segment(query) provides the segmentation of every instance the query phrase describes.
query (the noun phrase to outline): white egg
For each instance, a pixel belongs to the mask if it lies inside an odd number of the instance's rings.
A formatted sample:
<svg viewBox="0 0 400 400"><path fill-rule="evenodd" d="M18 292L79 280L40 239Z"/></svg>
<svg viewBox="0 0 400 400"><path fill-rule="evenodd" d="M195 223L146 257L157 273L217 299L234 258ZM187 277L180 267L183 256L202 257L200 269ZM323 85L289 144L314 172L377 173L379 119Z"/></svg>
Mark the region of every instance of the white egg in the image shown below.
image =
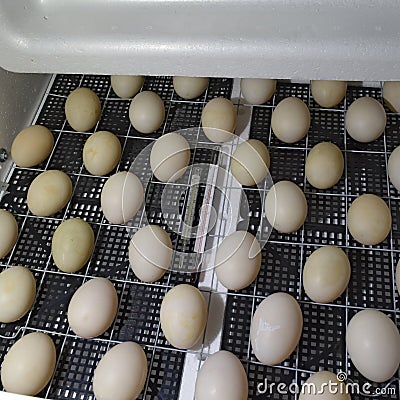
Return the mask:
<svg viewBox="0 0 400 400"><path fill-rule="evenodd" d="M248 381L246 373L239 359L233 354L227 351L222 350L215 353L208 357L202 366L197 376L195 390L195 400L248 400Z"/></svg>
<svg viewBox="0 0 400 400"><path fill-rule="evenodd" d="M350 206L348 212L348 229L353 238L362 244L367 245L375 245L384 241L390 232L392 221L391 213L387 205L384 200L377 196L372 194L363 194L354 200Z"/></svg>
<svg viewBox="0 0 400 400"><path fill-rule="evenodd" d="M137 94L142 86L144 82L144 76L115 75L112 75L110 79L112 88L118 97L123 98L130 98Z"/></svg>
<svg viewBox="0 0 400 400"><path fill-rule="evenodd" d="M121 224L125 223L134 217L142 205L144 198L144 193L142 184L137 176L129 172L122 171L112 175L106 182L103 187L101 195L101 206L104 215L109 222L113 224Z"/></svg>
<svg viewBox="0 0 400 400"><path fill-rule="evenodd" d="M400 112L400 82L398 81L388 81L383 84L382 93L382 95L386 104L392 112Z"/></svg>
<svg viewBox="0 0 400 400"><path fill-rule="evenodd" d="M257 308L253 316L250 331L250 338L253 351L257 359L264 364L272 366L279 364L285 360L295 349L300 339L303 326L303 316L299 305L295 299L287 293L277 292L264 299Z"/></svg>
<svg viewBox="0 0 400 400"><path fill-rule="evenodd" d="M38 394L49 382L53 374L56 364L56 350L52 339L46 334L39 332L35 332L26 335L14 343L6 355L1 366L1 380L5 390L8 392L31 396Z"/></svg>
<svg viewBox="0 0 400 400"><path fill-rule="evenodd" d="M131 239L129 249L129 259L132 270L137 278L145 282L154 282L162 278L169 267L172 259L172 243L170 237L166 231L159 226L155 225L147 225L136 232Z"/></svg>
<svg viewBox="0 0 400 400"><path fill-rule="evenodd" d="M400 191L400 146L399 146L395 148L395 149L391 154L388 161L388 175L391 182L395 188L399 191Z"/></svg>
<svg viewBox="0 0 400 400"><path fill-rule="evenodd" d="M162 330L167 340L175 347L179 349L190 349L198 342L203 335L207 319L207 306L204 298L199 290L193 286L186 284L180 284L169 290L162 301L160 312L160 320Z"/></svg>
<svg viewBox="0 0 400 400"><path fill-rule="evenodd" d="M163 182L174 182L180 178L185 172L190 160L190 148L189 144L185 138L176 132L172 132L162 136L156 140L151 150L150 157L150 165L154 175L159 180Z"/></svg>
<svg viewBox="0 0 400 400"><path fill-rule="evenodd" d="M150 91L143 91L135 96L132 101L129 108L129 119L135 129L140 133L149 134L159 129L164 121L165 115L164 103L158 94Z"/></svg>
<svg viewBox="0 0 400 400"><path fill-rule="evenodd" d="M102 278L95 278L88 281L76 290L71 299L68 308L68 320L70 327L74 333L83 338L91 338L96 337L104 333L112 324L116 316L118 305L118 297L115 289L113 285L108 279Z"/></svg>
<svg viewBox="0 0 400 400"><path fill-rule="evenodd" d="M24 316L30 309L34 303L36 292L36 282L30 270L21 266L15 266L4 270L0 274L0 323L8 323L16 321Z"/></svg>
<svg viewBox="0 0 400 400"><path fill-rule="evenodd" d="M328 108L334 107L340 103L344 98L346 94L347 86L347 82L343 81L325 80L311 81L311 92L314 99L321 107Z"/></svg>
<svg viewBox="0 0 400 400"><path fill-rule="evenodd" d="M30 184L27 195L27 205L32 214L39 216L50 216L58 212L63 209L70 199L72 194L72 182L68 175L61 171L57 170L48 170L38 175Z"/></svg>
<svg viewBox="0 0 400 400"><path fill-rule="evenodd" d="M372 142L380 137L384 131L386 124L386 114L382 104L373 98L369 97L361 97L354 101L347 110L345 118L345 124L348 134L356 141L364 143Z"/></svg>
<svg viewBox="0 0 400 400"><path fill-rule="evenodd" d="M270 224L278 231L284 233L290 233L298 230L304 223L307 216L307 211L308 207L306 198L303 192L295 183L288 181L282 181L273 185L266 196L265 203L265 214Z"/></svg>
<svg viewBox="0 0 400 400"><path fill-rule="evenodd" d="M228 141L233 138L233 133L235 129L237 116L235 107L230 100L223 98L214 98L206 104L203 110L201 119L202 121L202 127L205 134L210 141L219 143Z"/></svg>
<svg viewBox="0 0 400 400"><path fill-rule="evenodd" d="M398 329L391 319L381 312L376 310L369 309L360 311L351 319L348 325L346 335L346 341L347 349L353 363L359 372L369 380L377 382L383 382L389 379L397 372L400 362L400 337Z"/></svg>
<svg viewBox="0 0 400 400"><path fill-rule="evenodd" d="M133 342L125 342L112 347L102 358L98 364L94 372L93 383L93 391L97 400L132 400L137 398L142 391L146 382L147 373L148 369L146 356L141 346Z"/></svg>
<svg viewBox="0 0 400 400"><path fill-rule="evenodd" d="M184 99L193 99L198 97L205 91L208 86L209 82L209 78L201 77L173 76L173 83L174 89L177 94Z"/></svg>
<svg viewBox="0 0 400 400"><path fill-rule="evenodd" d="M276 88L276 80L272 79L245 78L244 78L242 78L240 82L241 92L246 102L250 104L258 105L266 103L272 97L275 92Z"/></svg>
<svg viewBox="0 0 400 400"><path fill-rule="evenodd" d="M397 290L400 296L400 259L397 265L396 272L396 282Z"/></svg>
<svg viewBox="0 0 400 400"><path fill-rule="evenodd" d="M17 240L18 236L18 225L14 217L11 213L6 210L0 209L0 224L1 228L0 231L0 259L4 258L11 251L15 244Z"/></svg>
<svg viewBox="0 0 400 400"><path fill-rule="evenodd" d="M219 246L216 253L215 264L215 272L220 282L229 290L240 290L250 285L256 278L260 270L261 264L261 251L260 246L257 240L251 233L244 231L237 231L226 237Z"/></svg>

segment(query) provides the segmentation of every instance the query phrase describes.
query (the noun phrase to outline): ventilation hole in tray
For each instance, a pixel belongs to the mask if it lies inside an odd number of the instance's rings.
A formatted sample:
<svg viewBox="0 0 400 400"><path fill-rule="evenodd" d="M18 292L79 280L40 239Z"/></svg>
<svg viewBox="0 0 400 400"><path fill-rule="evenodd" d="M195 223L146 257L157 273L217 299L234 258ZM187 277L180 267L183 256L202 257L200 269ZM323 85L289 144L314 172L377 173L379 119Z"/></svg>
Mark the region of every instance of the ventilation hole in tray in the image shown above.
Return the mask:
<svg viewBox="0 0 400 400"><path fill-rule="evenodd" d="M67 96L74 90L78 87L82 78L82 75L69 74L71 75L57 75L50 90L50 94L53 94L61 96Z"/></svg>
<svg viewBox="0 0 400 400"><path fill-rule="evenodd" d="M252 112L251 126L250 129L249 138L259 140L269 147L270 135L270 126L272 113L272 109L268 107L260 107L254 106Z"/></svg>
<svg viewBox="0 0 400 400"><path fill-rule="evenodd" d="M382 99L381 88L366 87L358 86L348 86L347 91L346 97L347 107L348 109L350 107L351 103L361 97L370 97L374 98L380 102L382 102Z"/></svg>
<svg viewBox="0 0 400 400"><path fill-rule="evenodd" d="M321 142L332 142L342 149L344 144L344 113L327 110L311 110L311 123L308 138L308 147L312 147Z"/></svg>
<svg viewBox="0 0 400 400"><path fill-rule="evenodd" d="M109 131L117 135L126 136L130 127L129 112L130 100L107 100L103 109L101 118L97 129L98 131L103 130Z"/></svg>
<svg viewBox="0 0 400 400"><path fill-rule="evenodd" d="M171 100L173 91L173 86L172 77L166 76L146 76L143 86L143 91L152 91L156 93L160 96L162 100Z"/></svg>
<svg viewBox="0 0 400 400"><path fill-rule="evenodd" d="M232 92L233 83L233 79L225 78L210 78L207 93L206 100L207 102L214 98L219 97L223 97L229 99L231 98Z"/></svg>
<svg viewBox="0 0 400 400"><path fill-rule="evenodd" d="M197 103L197 104L181 102L182 103L174 102L171 104L167 118L165 132L167 133L176 131L182 129L193 127L198 127L200 124L203 107L203 103Z"/></svg>
<svg viewBox="0 0 400 400"><path fill-rule="evenodd" d="M110 85L110 77L107 75L103 76L95 75L85 75L83 78L81 86L86 87L90 89L95 92L98 96L98 97L102 99L106 97L108 93Z"/></svg>
<svg viewBox="0 0 400 400"><path fill-rule="evenodd" d="M387 117L387 121L385 133L386 135L386 142L387 152L390 153L397 147L400 145L400 114L388 114Z"/></svg>
<svg viewBox="0 0 400 400"><path fill-rule="evenodd" d="M35 124L45 125L49 130L62 130L65 120L65 113L64 109L66 98L62 97L55 96L49 95L46 100Z"/></svg>
<svg viewBox="0 0 400 400"><path fill-rule="evenodd" d="M275 105L278 105L280 101L288 97L297 97L300 99L308 106L309 92L309 85L303 84L280 82L278 80L277 87L275 97Z"/></svg>
<svg viewBox="0 0 400 400"><path fill-rule="evenodd" d="M282 180L289 180L297 184L301 188L303 188L304 182L305 154L304 150L294 150L278 148L270 149L271 164L270 171L274 184Z"/></svg>

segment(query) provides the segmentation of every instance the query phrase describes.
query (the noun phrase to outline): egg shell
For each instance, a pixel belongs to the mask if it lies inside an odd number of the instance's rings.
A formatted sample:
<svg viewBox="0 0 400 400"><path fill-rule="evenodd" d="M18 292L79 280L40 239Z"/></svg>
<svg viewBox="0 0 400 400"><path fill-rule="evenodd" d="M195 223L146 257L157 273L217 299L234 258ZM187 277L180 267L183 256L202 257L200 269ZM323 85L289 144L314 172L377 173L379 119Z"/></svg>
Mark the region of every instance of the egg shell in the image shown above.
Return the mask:
<svg viewBox="0 0 400 400"><path fill-rule="evenodd" d="M1 366L1 379L4 389L8 392L25 395L33 396L41 392L51 379L56 365L56 350L52 339L46 334L39 332L35 332L26 335L14 343L6 355Z"/></svg>
<svg viewBox="0 0 400 400"><path fill-rule="evenodd" d="M260 246L256 238L250 233L246 231L236 231L224 239L217 249L215 261L215 272L220 282L229 290L240 290L250 285L256 278L260 270L261 264L261 251Z"/></svg>
<svg viewBox="0 0 400 400"><path fill-rule="evenodd" d="M142 391L146 382L147 373L148 369L146 356L142 348L137 343L131 342L125 342L112 347L102 358L98 364L94 372L93 383L93 391L97 400L132 400L137 398Z"/></svg>
<svg viewBox="0 0 400 400"><path fill-rule="evenodd" d="M61 171L57 170L48 170L38 175L30 184L27 195L27 205L32 214L38 216L50 216L55 214L65 207L72 195L72 182L68 175Z"/></svg>
<svg viewBox="0 0 400 400"><path fill-rule="evenodd" d="M215 353L208 357L202 366L197 376L195 390L195 400L248 400L248 379L242 364L235 355L227 351L222 350Z"/></svg>
<svg viewBox="0 0 400 400"><path fill-rule="evenodd" d="M169 267L172 259L172 243L170 237L166 231L159 226L155 225L147 225L136 232L131 239L129 249L129 259L132 270L137 278L145 282L154 282L162 278Z"/></svg>
<svg viewBox="0 0 400 400"><path fill-rule="evenodd" d="M36 282L30 270L21 266L16 266L3 270L0 274L0 323L8 323L16 321L24 316L30 309L34 303L36 292Z"/></svg>
<svg viewBox="0 0 400 400"><path fill-rule="evenodd" d="M18 225L14 217L11 213L6 210L0 209L0 224L1 228L0 231L0 259L4 258L11 251L15 244L17 240L18 236Z"/></svg>
<svg viewBox="0 0 400 400"><path fill-rule="evenodd" d="M344 98L346 94L347 86L347 82L343 81L327 80L311 81L311 92L314 99L321 107L328 108L334 107L340 103Z"/></svg>
<svg viewBox="0 0 400 400"><path fill-rule="evenodd" d="M144 193L142 184L137 176L129 172L122 171L111 176L104 185L101 194L101 206L104 215L109 222L113 224L122 224L128 221L134 217L142 205L144 198Z"/></svg>
<svg viewBox="0 0 400 400"><path fill-rule="evenodd" d="M110 79L112 88L116 95L121 98L130 98L137 94L142 86L144 82L144 77L142 76L115 75L112 75Z"/></svg>
<svg viewBox="0 0 400 400"><path fill-rule="evenodd" d="M376 382L383 382L389 379L397 372L400 362L400 337L398 329L391 319L381 312L376 310L369 309L360 311L351 319L348 325L346 335L346 341L347 349L353 363L359 372L369 380Z"/></svg>
<svg viewBox="0 0 400 400"><path fill-rule="evenodd" d="M276 90L276 80L272 79L245 78L244 78L242 78L240 84L241 89L241 93L245 100L248 104L258 105L266 103L272 97Z"/></svg>
<svg viewBox="0 0 400 400"><path fill-rule="evenodd" d="M65 105L65 112L68 123L74 130L78 131L85 132L93 128L99 120L101 112L101 104L97 95L89 88L80 87L72 91L68 96Z"/></svg>
<svg viewBox="0 0 400 400"><path fill-rule="evenodd" d="M207 319L207 308L205 300L200 291L196 288L187 284L180 284L169 290L162 301L160 312L160 320L162 330L167 340L175 347L179 349L188 349L193 347L200 339L203 335Z"/></svg>
<svg viewBox="0 0 400 400"><path fill-rule="evenodd" d="M257 308L253 316L250 331L251 344L256 358L265 365L277 365L284 361L295 349L300 339L303 326L303 316L299 305L295 299L287 293L277 292L264 299Z"/></svg>
<svg viewBox="0 0 400 400"><path fill-rule="evenodd" d="M397 290L398 292L400 297L400 259L397 265L396 272L396 277L395 275L396 281Z"/></svg>
<svg viewBox="0 0 400 400"><path fill-rule="evenodd" d="M193 99L198 97L205 91L208 86L209 82L209 78L202 77L173 76L173 83L174 89L177 94L184 99Z"/></svg>
<svg viewBox="0 0 400 400"><path fill-rule="evenodd" d="M22 130L15 138L12 144L11 151L11 156L16 165L20 167L30 168L39 164L49 157L54 145L54 137L50 130L43 126L39 125L32 125Z"/></svg>
<svg viewBox="0 0 400 400"><path fill-rule="evenodd" d="M254 139L250 139L242 143L237 147L232 156L230 169L232 174L241 185L252 186L258 184L267 176L270 163L270 157L269 152L265 144L258 140Z"/></svg>
<svg viewBox="0 0 400 400"><path fill-rule="evenodd" d="M174 182L180 178L185 172L190 160L190 148L189 144L185 138L176 132L172 132L162 136L156 140L151 150L150 157L150 166L156 178L162 182Z"/></svg>
<svg viewBox="0 0 400 400"><path fill-rule="evenodd" d="M391 111L394 112L400 112L400 82L398 81L387 81L389 82L384 82L382 90L382 95L386 104Z"/></svg>
<svg viewBox="0 0 400 400"><path fill-rule="evenodd" d="M88 223L78 218L63 221L57 228L52 237L52 245L51 249L54 262L61 271L66 272L76 272L82 268L88 261L94 249L94 234L92 229Z"/></svg>
<svg viewBox="0 0 400 400"><path fill-rule="evenodd" d="M395 148L395 149L391 154L388 161L388 174L390 181L395 188L399 191L400 191L400 146L399 146Z"/></svg>
<svg viewBox="0 0 400 400"><path fill-rule="evenodd" d="M104 333L112 324L116 316L118 305L118 297L115 289L113 285L108 279L102 278L95 278L88 281L78 288L71 298L68 308L68 321L71 329L79 336L85 338L91 338L96 337Z"/></svg>

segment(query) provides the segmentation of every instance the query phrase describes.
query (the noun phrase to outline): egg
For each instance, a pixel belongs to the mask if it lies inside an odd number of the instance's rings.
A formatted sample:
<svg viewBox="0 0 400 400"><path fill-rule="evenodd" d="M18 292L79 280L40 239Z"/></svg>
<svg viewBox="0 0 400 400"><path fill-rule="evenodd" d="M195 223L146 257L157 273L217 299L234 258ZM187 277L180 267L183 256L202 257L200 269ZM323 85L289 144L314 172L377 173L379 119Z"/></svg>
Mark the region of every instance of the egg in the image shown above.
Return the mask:
<svg viewBox="0 0 400 400"><path fill-rule="evenodd" d="M177 94L184 99L190 100L198 97L205 91L208 86L209 82L209 78L202 77L173 76L173 83L174 89Z"/></svg>
<svg viewBox="0 0 400 400"><path fill-rule="evenodd" d="M34 302L36 293L36 282L30 270L21 266L15 266L4 270L0 274L0 323L8 323L16 321L24 316L31 308Z"/></svg>
<svg viewBox="0 0 400 400"><path fill-rule="evenodd" d="M56 350L52 339L47 335L41 332L34 332L24 336L14 343L7 353L1 366L1 379L4 389L8 392L24 395L33 396L42 391L49 382L54 372L56 364Z"/></svg>
<svg viewBox="0 0 400 400"><path fill-rule="evenodd" d="M28 168L38 165L49 157L54 145L54 137L50 130L43 126L39 125L33 125L24 129L17 135L13 141L11 149L11 155L13 160L17 166Z"/></svg>
<svg viewBox="0 0 400 400"><path fill-rule="evenodd" d="M196 378L195 393L195 400L248 400L248 379L242 364L236 356L230 352L222 350L215 353L208 357L202 366Z"/></svg>
<svg viewBox="0 0 400 400"><path fill-rule="evenodd" d="M101 110L101 104L99 99L95 92L88 88L81 87L72 91L68 96L65 105L65 110L66 118L70 126L76 131L86 132L94 127L100 118Z"/></svg>
<svg viewBox="0 0 400 400"><path fill-rule="evenodd" d="M144 198L144 193L142 184L137 176L132 173L123 171L124 172L119 172L111 176L104 185L101 194L101 205L104 216L111 224L121 224L125 223L134 217L142 205Z"/></svg>
<svg viewBox="0 0 400 400"><path fill-rule="evenodd" d="M72 182L68 175L61 171L57 170L48 170L38 175L31 183L28 189L27 198L27 204L29 209L33 215L45 217L50 216L55 214L64 208L70 199L72 194Z"/></svg>
<svg viewBox="0 0 400 400"><path fill-rule="evenodd" d="M400 295L400 259L397 265L396 272L396 277L395 275L396 280L396 284L399 295Z"/></svg>
<svg viewBox="0 0 400 400"><path fill-rule="evenodd" d="M400 82L396 81L388 81L383 84L382 93L385 102L389 109L393 112L400 112Z"/></svg>
<svg viewBox="0 0 400 400"><path fill-rule="evenodd" d="M68 320L70 327L74 333L83 338L94 338L104 333L112 324L116 316L118 305L118 297L115 289L113 285L108 279L102 278L95 278L88 281L76 290L71 299L68 308Z"/></svg>
<svg viewBox="0 0 400 400"><path fill-rule="evenodd" d="M99 131L92 134L85 143L83 150L83 160L85 168L89 171L90 174L100 176L105 175L112 171L117 165L121 157L121 144L117 136L110 132L106 131Z"/></svg>
<svg viewBox="0 0 400 400"><path fill-rule="evenodd" d="M276 137L283 142L291 144L299 141L306 136L310 126L310 113L306 104L298 98L294 97L289 97L282 100L273 111L271 121L271 127Z"/></svg>
<svg viewBox="0 0 400 400"><path fill-rule="evenodd" d="M185 172L190 160L190 148L189 144L185 138L176 132L172 132L158 138L152 147L150 155L150 165L154 175L159 180L163 182L174 182L180 178Z"/></svg>
<svg viewBox="0 0 400 400"><path fill-rule="evenodd" d="M400 191L400 146L399 146L395 148L395 149L391 154L388 161L388 174L390 181L395 188L399 191Z"/></svg>
<svg viewBox="0 0 400 400"><path fill-rule="evenodd" d="M386 114L382 105L376 100L370 97L361 97L354 101L347 110L345 118L345 124L348 134L356 141L364 143L372 142L380 137L384 131L386 124Z"/></svg>
<svg viewBox="0 0 400 400"><path fill-rule="evenodd" d="M350 206L348 212L348 229L353 238L362 244L367 245L375 245L385 240L390 231L392 222L391 212L385 202L378 196L371 194L363 194L354 200Z"/></svg>
<svg viewBox="0 0 400 400"><path fill-rule="evenodd" d="M0 230L0 259L1 259L8 255L14 246L17 240L18 236L18 225L14 217L11 213L4 209L0 209L0 226L2 227Z"/></svg>
<svg viewBox="0 0 400 400"><path fill-rule="evenodd" d="M312 148L307 157L305 167L305 172L308 182L317 189L327 189L332 187L337 184L343 174L344 166L344 160L342 152L335 144L328 142L321 142Z"/></svg>
<svg viewBox="0 0 400 400"><path fill-rule="evenodd" d="M165 118L165 113L164 104L161 98L156 93L149 91L143 91L135 96L132 101L129 108L129 118L131 123L136 130L141 133L148 134L152 133L160 128Z"/></svg>
<svg viewBox="0 0 400 400"><path fill-rule="evenodd" d="M228 141L232 139L234 130L235 130L237 117L236 108L230 100L223 98L214 98L206 104L203 110L201 120L202 126L204 133L210 141L220 143Z"/></svg>
<svg viewBox="0 0 400 400"><path fill-rule="evenodd" d="M255 139L251 139L242 143L237 147L232 156L230 168L232 174L241 185L252 186L258 184L267 176L270 163L270 157L268 149L261 141Z"/></svg>
<svg viewBox="0 0 400 400"><path fill-rule="evenodd" d="M257 359L262 363L270 366L279 364L285 360L295 349L300 339L303 326L303 316L299 305L295 299L287 293L277 292L266 297L257 308L253 316L250 329L250 338L253 351Z"/></svg>
<svg viewBox="0 0 400 400"><path fill-rule="evenodd" d="M172 243L170 237L166 231L159 226L155 225L147 225L138 230L133 236L130 242L129 249L129 259L132 270L137 278L145 282L154 282L162 278L169 267L172 259Z"/></svg>
<svg viewBox="0 0 400 400"><path fill-rule="evenodd" d="M241 93L247 103L255 105L258 105L266 103L272 97L275 92L276 88L276 80L272 79L245 78L244 78L242 78L240 82Z"/></svg>
<svg viewBox="0 0 400 400"><path fill-rule="evenodd" d="M167 340L175 347L179 349L190 349L198 342L203 335L207 319L207 306L204 298L199 290L193 286L186 284L180 284L169 290L162 301L160 312L160 320L162 330Z"/></svg>
<svg viewBox="0 0 400 400"><path fill-rule="evenodd" d="M95 369L93 379L93 391L97 400L132 400L137 398L142 391L146 382L147 373L148 369L146 356L141 346L136 343L128 341L117 345L111 348L102 358Z"/></svg>
<svg viewBox="0 0 400 400"><path fill-rule="evenodd" d="M348 352L354 365L361 374L369 380L376 382L383 382L388 380L397 372L400 362L400 337L398 329L391 319L383 313L379 311L371 309L367 309L358 312L350 321L347 328L346 337L346 343Z"/></svg>
<svg viewBox="0 0 400 400"><path fill-rule="evenodd" d="M327 80L312 80L311 83L311 92L314 99L321 107L325 108L329 108L334 107L340 103L344 98L346 94L347 86L347 82L343 81Z"/></svg>
<svg viewBox="0 0 400 400"><path fill-rule="evenodd" d="M217 249L215 260L215 272L220 282L229 290L240 290L250 285L256 278L260 270L261 264L261 248L256 238L251 233L244 231L236 231L224 239Z"/></svg>
<svg viewBox="0 0 400 400"><path fill-rule="evenodd" d="M314 251L309 257L303 269L303 283L305 291L308 297L315 302L326 303L331 302L340 296L346 289L350 279L351 271L350 263L346 254L340 249L334 246L325 246Z"/></svg>
<svg viewBox="0 0 400 400"><path fill-rule="evenodd" d="M306 219L308 207L306 197L300 188L294 183L290 181L280 181L272 186L267 195L265 201L265 212L268 222L278 231L284 233L291 233L297 231L304 223Z"/></svg>
<svg viewBox="0 0 400 400"><path fill-rule="evenodd" d="M112 88L118 97L123 98L130 98L137 94L142 86L144 82L144 76L115 75L112 75L110 78Z"/></svg>
<svg viewBox="0 0 400 400"><path fill-rule="evenodd" d="M92 229L88 223L79 218L75 218L64 221L60 224L53 235L51 249L54 262L61 271L66 272L76 272L82 268L88 261L94 249L94 234Z"/></svg>

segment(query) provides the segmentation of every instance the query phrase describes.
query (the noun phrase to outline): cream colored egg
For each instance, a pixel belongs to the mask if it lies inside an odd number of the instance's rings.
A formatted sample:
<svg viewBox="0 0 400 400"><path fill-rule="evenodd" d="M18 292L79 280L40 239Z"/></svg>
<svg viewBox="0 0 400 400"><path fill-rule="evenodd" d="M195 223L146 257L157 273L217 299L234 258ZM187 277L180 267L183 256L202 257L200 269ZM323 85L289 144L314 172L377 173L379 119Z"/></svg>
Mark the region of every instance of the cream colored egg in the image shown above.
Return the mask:
<svg viewBox="0 0 400 400"><path fill-rule="evenodd" d="M110 79L112 88L118 97L123 98L130 98L137 94L142 86L144 82L144 76L115 75L112 75Z"/></svg>
<svg viewBox="0 0 400 400"><path fill-rule="evenodd" d="M348 212L348 229L353 238L362 244L367 245L375 245L385 240L389 233L391 228L392 220L391 214L389 209L385 202L378 196L371 194L364 194L355 199L350 206Z"/></svg>
<svg viewBox="0 0 400 400"><path fill-rule="evenodd" d="M334 107L340 103L344 98L346 94L347 86L347 82L343 81L325 80L319 80L315 81L311 81L311 92L314 99L321 107L328 108Z"/></svg>
<svg viewBox="0 0 400 400"><path fill-rule="evenodd" d="M99 131L92 134L85 143L83 150L83 160L85 167L91 174L100 176L105 175L112 171L117 165L121 157L121 144L117 136L110 132L106 131Z"/></svg>
<svg viewBox="0 0 400 400"><path fill-rule="evenodd" d="M388 81L383 84L382 93L382 95L386 104L392 112L400 112L400 82L396 81Z"/></svg>
<svg viewBox="0 0 400 400"><path fill-rule="evenodd" d="M9 392L24 395L33 396L41 392L49 382L53 374L56 364L56 350L52 339L46 334L39 332L35 332L26 335L14 343L6 355L1 366L1 380L5 390Z"/></svg>
<svg viewBox="0 0 400 400"><path fill-rule="evenodd" d="M184 99L193 99L198 97L205 91L208 86L209 82L209 78L201 77L173 76L173 83L174 89L177 94Z"/></svg>
<svg viewBox="0 0 400 400"><path fill-rule="evenodd" d="M175 347L179 349L190 349L198 342L203 335L207 319L207 306L204 298L199 290L193 286L186 284L180 284L169 290L162 301L160 315L161 328L167 340Z"/></svg>
<svg viewBox="0 0 400 400"><path fill-rule="evenodd" d="M394 187L399 191L400 191L400 146L398 146L391 154L388 161L388 175L391 182Z"/></svg>
<svg viewBox="0 0 400 400"><path fill-rule="evenodd" d="M165 118L165 113L164 104L161 98L156 93L149 91L143 91L134 97L129 108L129 119L133 126L138 132L146 134L152 133L160 128Z"/></svg>
<svg viewBox="0 0 400 400"><path fill-rule="evenodd" d="M224 239L217 249L215 261L215 272L220 282L229 290L240 290L250 285L256 278L260 270L261 264L261 251L260 246L257 240L251 233L244 231L236 231Z"/></svg>
<svg viewBox="0 0 400 400"><path fill-rule="evenodd" d="M98 364L94 372L93 383L93 391L97 400L132 400L137 398L142 391L146 382L147 373L148 369L146 356L141 346L133 342L125 342L112 347L102 358Z"/></svg>
<svg viewBox="0 0 400 400"><path fill-rule="evenodd" d="M380 137L384 131L386 124L386 114L382 105L376 100L370 97L361 97L354 101L347 110L345 118L345 124L348 134L356 141L364 143L372 142Z"/></svg>
<svg viewBox="0 0 400 400"><path fill-rule="evenodd" d="M255 139L251 139L242 143L237 147L232 156L230 169L232 174L241 185L252 186L258 184L267 176L270 163L270 157L268 149L261 141Z"/></svg>
<svg viewBox="0 0 400 400"><path fill-rule="evenodd" d="M383 382L388 380L397 372L400 362L400 337L398 329L391 319L381 312L373 309L359 311L351 320L348 325L346 335L346 341L347 349L353 363L359 372L369 380L376 382Z"/></svg>
<svg viewBox="0 0 400 400"><path fill-rule="evenodd" d="M265 214L270 224L278 231L284 233L290 233L298 230L305 222L307 215L308 207L306 197L300 188L294 183L290 181L281 181L272 186L267 195L265 201Z"/></svg>
<svg viewBox="0 0 400 400"><path fill-rule="evenodd" d="M258 105L266 103L272 97L275 92L276 88L276 80L272 79L245 78L242 78L240 84L242 96L244 97L245 101L251 104Z"/></svg>
<svg viewBox="0 0 400 400"><path fill-rule="evenodd" d="M16 321L24 316L31 308L35 299L36 291L36 282L30 270L21 266L16 266L9 268L0 273L0 323L8 323Z"/></svg>
<svg viewBox="0 0 400 400"><path fill-rule="evenodd" d="M0 259L1 259L8 255L14 246L17 240L18 236L18 225L14 217L11 213L6 210L0 209L0 227L1 225L0 234Z"/></svg>
<svg viewBox="0 0 400 400"><path fill-rule="evenodd" d="M12 144L11 153L12 158L16 165L20 167L27 167L27 168L35 166L39 164L49 157L54 145L54 137L50 130L43 126L39 125L33 125L22 130L15 138Z"/></svg>
<svg viewBox="0 0 400 400"><path fill-rule="evenodd" d="M299 305L295 299L287 293L277 292L264 299L257 308L253 316L250 331L250 338L253 351L257 359L264 364L272 366L279 364L285 360L295 349L300 339L303 326L303 316Z"/></svg>
<svg viewBox="0 0 400 400"><path fill-rule="evenodd" d="M84 132L93 128L99 120L101 112L101 104L97 95L91 89L82 87L72 91L67 98L65 105L65 112L68 123L74 130Z"/></svg>
<svg viewBox="0 0 400 400"><path fill-rule="evenodd" d="M344 160L342 152L335 144L328 142L321 142L312 148L307 158L305 166L305 173L309 183L316 188L321 189L327 189L337 184L343 174L344 166Z"/></svg>
<svg viewBox="0 0 400 400"><path fill-rule="evenodd" d="M340 249L334 246L325 246L314 251L309 257L303 269L303 283L305 291L308 297L315 302L326 303L331 302L340 296L346 289L350 279L351 271L350 263L346 254Z"/></svg>
<svg viewBox="0 0 400 400"><path fill-rule="evenodd" d="M68 320L70 327L74 333L83 338L91 338L96 337L104 333L112 324L116 316L118 305L118 297L115 289L113 285L108 279L102 278L95 278L88 281L76 290L71 299L68 308Z"/></svg>
<svg viewBox="0 0 400 400"><path fill-rule="evenodd" d="M129 172L122 171L112 175L106 182L103 187L101 195L101 206L104 215L109 222L113 224L121 224L125 223L134 217L142 205L144 198L144 193L142 184L137 176Z"/></svg>
<svg viewBox="0 0 400 400"><path fill-rule="evenodd" d="M289 97L282 100L273 111L271 121L271 128L278 139L286 143L294 143L299 141L306 136L310 126L310 113L306 104L298 98L294 97Z"/></svg>
<svg viewBox="0 0 400 400"><path fill-rule="evenodd" d="M400 259L397 265L396 272L396 282L397 290L400 296Z"/></svg>
<svg viewBox="0 0 400 400"><path fill-rule="evenodd" d="M147 225L136 232L132 237L129 248L129 259L132 270L137 278L145 282L154 282L162 278L169 267L172 259L172 243L170 237L166 231L159 226L155 225Z"/></svg>
<svg viewBox="0 0 400 400"><path fill-rule="evenodd" d="M208 357L202 366L197 376L195 388L195 400L248 400L248 381L247 376L242 364L236 356L230 352L222 350L215 353Z"/></svg>
<svg viewBox="0 0 400 400"><path fill-rule="evenodd" d="M70 199L72 194L72 182L68 175L61 171L57 170L48 170L38 175L30 184L27 195L27 205L32 214L39 216L50 216L58 212L63 209Z"/></svg>
<svg viewBox="0 0 400 400"><path fill-rule="evenodd" d="M189 144L185 138L176 132L172 132L162 136L156 140L151 150L150 157L150 166L156 178L163 182L174 182L180 178L185 172L190 160L190 148Z"/></svg>
<svg viewBox="0 0 400 400"><path fill-rule="evenodd" d="M234 130L235 130L237 117L236 108L230 100L223 98L214 98L206 104L203 110L201 119L202 123L202 127L205 134L210 141L219 143L228 141L232 139Z"/></svg>
<svg viewBox="0 0 400 400"><path fill-rule="evenodd" d="M52 245L51 249L53 258L55 263L60 270L64 272L76 272L82 268L88 261L94 249L94 234L92 229L88 223L79 218L75 218L64 221L60 224L54 233L52 240Z"/></svg>

